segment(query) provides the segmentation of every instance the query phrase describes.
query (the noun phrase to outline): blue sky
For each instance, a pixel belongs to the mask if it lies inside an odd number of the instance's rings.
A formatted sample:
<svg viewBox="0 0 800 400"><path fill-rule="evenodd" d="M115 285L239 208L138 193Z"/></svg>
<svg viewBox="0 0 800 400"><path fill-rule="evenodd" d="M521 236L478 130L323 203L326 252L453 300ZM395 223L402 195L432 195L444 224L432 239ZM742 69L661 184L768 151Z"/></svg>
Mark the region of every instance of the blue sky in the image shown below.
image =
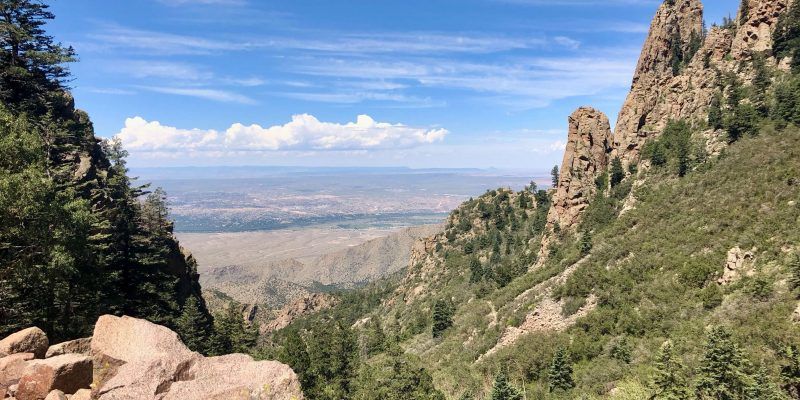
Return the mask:
<svg viewBox="0 0 800 400"><path fill-rule="evenodd" d="M80 61L72 66L74 94L77 106L89 112L101 137L120 136L131 153L131 166L240 165L471 167L545 171L561 160L568 116L576 107L589 104L607 113L614 120L628 89L634 67L651 18L660 3L649 0L362 0L344 1L322 0L263 1L251 0L139 0L123 1L55 0L51 6L57 17L48 29L57 39L76 48ZM735 11L739 0L705 1L708 25Z"/></svg>

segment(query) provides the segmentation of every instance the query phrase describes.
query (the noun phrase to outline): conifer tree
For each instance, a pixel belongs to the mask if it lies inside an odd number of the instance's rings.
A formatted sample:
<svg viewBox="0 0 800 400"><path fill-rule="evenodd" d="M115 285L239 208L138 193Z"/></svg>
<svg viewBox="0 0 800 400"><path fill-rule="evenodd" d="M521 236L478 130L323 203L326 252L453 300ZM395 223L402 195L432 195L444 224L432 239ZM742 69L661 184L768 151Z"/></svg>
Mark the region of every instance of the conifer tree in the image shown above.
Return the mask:
<svg viewBox="0 0 800 400"><path fill-rule="evenodd" d="M551 179L553 189L558 187L559 177L560 177L559 173L559 169L557 165L552 168L551 173Z"/></svg>
<svg viewBox="0 0 800 400"><path fill-rule="evenodd" d="M491 400L522 400L522 392L508 382L508 379L505 373L501 372L496 376L491 393Z"/></svg>
<svg viewBox="0 0 800 400"><path fill-rule="evenodd" d="M720 92L715 92L713 96L709 107L708 118L708 122L709 126L713 129L721 129L723 126L723 113L721 108L722 106L722 96Z"/></svg>
<svg viewBox="0 0 800 400"><path fill-rule="evenodd" d="M632 351L631 346L626 336L622 336L621 338L614 343L611 349L610 354L612 358L619 360L627 364L632 361Z"/></svg>
<svg viewBox="0 0 800 400"><path fill-rule="evenodd" d="M562 391L566 391L572 389L575 385L572 375L572 365L569 356L563 347L559 347L556 352L551 362L548 373L549 392Z"/></svg>
<svg viewBox="0 0 800 400"><path fill-rule="evenodd" d="M54 41L53 37L46 34L43 26L55 16L49 9L49 5L39 0L1 0L0 5L0 20L4 21L0 40L0 99L6 104L18 106L20 111L43 112L45 104L43 97L51 95L61 90L62 85L69 75L66 63L75 61L75 51L70 47L65 47Z"/></svg>
<svg viewBox="0 0 800 400"><path fill-rule="evenodd" d="M789 270L790 274L789 281L789 285L791 290L796 290L800 289L800 255L795 255L790 259L789 266Z"/></svg>
<svg viewBox="0 0 800 400"><path fill-rule="evenodd" d="M778 58L792 57L792 71L796 73L800 72L800 4L797 2L792 2L790 8L780 17L773 33L773 51Z"/></svg>
<svg viewBox="0 0 800 400"><path fill-rule="evenodd" d="M453 324L452 318L453 314L453 305L448 301L443 299L439 299L434 303L432 315L432 334L434 338L440 337L442 333Z"/></svg>
<svg viewBox="0 0 800 400"><path fill-rule="evenodd" d="M592 248L592 239L591 232L585 231L581 236L580 247L581 255L585 256L589 254Z"/></svg>
<svg viewBox="0 0 800 400"><path fill-rule="evenodd" d="M749 17L750 9L749 0L741 0L739 11L739 21L740 25L744 24L748 21Z"/></svg>
<svg viewBox="0 0 800 400"><path fill-rule="evenodd" d="M612 188L619 184L625 177L625 173L621 161L619 157L615 157L611 162L610 173L610 184Z"/></svg>
<svg viewBox="0 0 800 400"><path fill-rule="evenodd" d="M673 352L673 346L670 341L666 341L661 347L656 359L655 370L652 380L651 387L654 393L653 400L682 400L688 398L688 389L683 374L684 367L676 357Z"/></svg>
<svg viewBox="0 0 800 400"><path fill-rule="evenodd" d="M800 398L800 349L798 346L792 345L787 347L783 353L785 360L781 368L781 386L783 390L795 399Z"/></svg>
<svg viewBox="0 0 800 400"><path fill-rule="evenodd" d="M188 297L183 307L180 317L176 319L175 327L183 342L192 350L205 354L208 349L208 345L207 341L210 336L209 323L207 314L201 312L198 302L194 297Z"/></svg>
<svg viewBox="0 0 800 400"><path fill-rule="evenodd" d="M785 398L780 392L770 379L768 372L762 365L755 373L749 387L746 387L744 399L747 400L784 400Z"/></svg>
<svg viewBox="0 0 800 400"><path fill-rule="evenodd" d="M697 379L695 383L695 393L699 399L735 399L742 398L750 384L750 378L746 371L749 365L738 346L734 343L728 330L721 326L717 326L711 330L707 338L704 355L697 372Z"/></svg>

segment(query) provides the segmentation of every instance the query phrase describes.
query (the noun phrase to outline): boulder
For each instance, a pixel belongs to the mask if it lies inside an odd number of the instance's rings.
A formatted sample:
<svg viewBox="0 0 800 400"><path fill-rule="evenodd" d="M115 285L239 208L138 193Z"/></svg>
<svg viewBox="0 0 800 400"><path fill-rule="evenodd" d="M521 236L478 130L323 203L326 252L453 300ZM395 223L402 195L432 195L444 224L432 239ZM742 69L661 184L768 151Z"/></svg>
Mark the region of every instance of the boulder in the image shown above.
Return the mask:
<svg viewBox="0 0 800 400"><path fill-rule="evenodd" d="M18 382L25 368L27 361L35 359L33 353L17 353L1 358L0 359L0 387L7 387Z"/></svg>
<svg viewBox="0 0 800 400"><path fill-rule="evenodd" d="M58 390L71 394L82 388L88 388L92 381L92 360L87 356L72 354L66 354L43 360L33 360L28 363L20 378L16 395L18 400L42 400L53 390Z"/></svg>
<svg viewBox="0 0 800 400"><path fill-rule="evenodd" d="M87 389L80 389L68 399L72 400L92 400L91 390Z"/></svg>
<svg viewBox="0 0 800 400"><path fill-rule="evenodd" d="M59 390L53 390L46 396L44 400L67 400L67 398L64 392Z"/></svg>
<svg viewBox="0 0 800 400"><path fill-rule="evenodd" d="M250 356L239 354L206 358L189 350L180 340L177 334L167 328L140 319L105 315L97 321L91 343L91 353L95 366L93 395L99 400L156 399L229 399L233 398L282 399L302 399L298 378L290 368L284 364L272 361L254 361ZM72 400L82 400L73 396Z"/></svg>
<svg viewBox="0 0 800 400"><path fill-rule="evenodd" d="M177 334L165 327L143 320L125 316L119 317L104 314L96 323L90 346L95 368L94 375L94 382L96 393L101 398L151 398L168 390L171 382L188 378L186 371L202 356L189 350L180 340Z"/></svg>
<svg viewBox="0 0 800 400"><path fill-rule="evenodd" d="M45 358L49 358L65 354L81 354L88 355L90 351L91 338L82 338L56 344L49 347L45 355Z"/></svg>
<svg viewBox="0 0 800 400"><path fill-rule="evenodd" d="M242 354L233 354L224 356L204 358L195 364L191 372L194 378L188 381L174 382L162 400L223 400L235 398L262 399L266 400L291 399L302 399L302 394L297 377L290 367L279 362L273 361L254 361L250 356Z"/></svg>
<svg viewBox="0 0 800 400"><path fill-rule="evenodd" d="M31 327L10 335L0 341L0 357L18 353L33 353L36 358L44 358L49 344L46 334L40 329L36 327Z"/></svg>

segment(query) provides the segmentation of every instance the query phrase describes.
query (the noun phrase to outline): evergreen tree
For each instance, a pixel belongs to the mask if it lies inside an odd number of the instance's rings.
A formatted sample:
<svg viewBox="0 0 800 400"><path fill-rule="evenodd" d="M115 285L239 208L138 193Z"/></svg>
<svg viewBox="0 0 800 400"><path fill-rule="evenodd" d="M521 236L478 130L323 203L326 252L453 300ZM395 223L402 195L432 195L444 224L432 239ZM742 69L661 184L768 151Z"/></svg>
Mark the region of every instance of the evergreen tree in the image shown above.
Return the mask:
<svg viewBox="0 0 800 400"><path fill-rule="evenodd" d="M557 188L559 180L560 175L559 174L559 169L557 165L552 168L551 173L551 178L552 186L553 188Z"/></svg>
<svg viewBox="0 0 800 400"><path fill-rule="evenodd" d="M670 41L671 61L670 60L673 75L675 76L679 75L683 64L684 59L684 55L683 53L681 35L679 27L675 25Z"/></svg>
<svg viewBox="0 0 800 400"><path fill-rule="evenodd" d="M715 92L714 96L713 96L709 107L708 118L708 123L711 128L716 130L723 128L723 113L721 108L722 106L722 96L720 92Z"/></svg>
<svg viewBox="0 0 800 400"><path fill-rule="evenodd" d="M786 347L783 355L786 359L781 368L781 387L794 399L800 398L800 348L794 345Z"/></svg>
<svg viewBox="0 0 800 400"><path fill-rule="evenodd" d="M651 387L654 393L653 400L681 400L689 398L686 382L683 376L684 367L673 353L673 347L671 341L666 341L661 347L656 359L655 371L652 380Z"/></svg>
<svg viewBox="0 0 800 400"><path fill-rule="evenodd" d="M695 383L695 393L699 399L739 399L744 397L746 390L750 385L750 378L746 371L749 365L738 346L734 343L728 330L719 325L711 330L708 336L704 354L697 372L697 379Z"/></svg>
<svg viewBox="0 0 800 400"><path fill-rule="evenodd" d="M522 392L508 382L508 379L505 373L501 372L496 376L491 393L491 400L522 400Z"/></svg>
<svg viewBox="0 0 800 400"><path fill-rule="evenodd" d="M770 379L767 371L762 365L755 373L749 387L746 389L744 399L747 400L783 400L785 398L780 392Z"/></svg>
<svg viewBox="0 0 800 400"><path fill-rule="evenodd" d="M767 93L772 83L769 69L767 67L764 55L760 53L758 53L753 56L753 62L754 76L752 84L753 86L753 102L761 117L767 117L769 110L769 105L767 99Z"/></svg>
<svg viewBox="0 0 800 400"><path fill-rule="evenodd" d="M796 73L800 71L800 4L793 1L790 7L779 19L773 32L773 51L778 58L792 57L792 71Z"/></svg>
<svg viewBox="0 0 800 400"><path fill-rule="evenodd" d="M454 312L453 305L448 301L443 299L439 299L434 302L432 317L432 334L434 338L440 337L443 332L453 324L452 317Z"/></svg>
<svg viewBox="0 0 800 400"><path fill-rule="evenodd" d="M613 358L623 362L627 364L632 361L632 351L631 346L626 336L622 336L620 339L615 342L611 348L610 355Z"/></svg>
<svg viewBox="0 0 800 400"><path fill-rule="evenodd" d="M625 173L621 161L619 157L615 157L611 162L610 173L610 184L612 188L621 183L625 177Z"/></svg>
<svg viewBox="0 0 800 400"><path fill-rule="evenodd" d="M482 280L485 274L484 268L480 261L476 256L471 257L469 262L470 274L470 283L474 283L478 282Z"/></svg>
<svg viewBox="0 0 800 400"><path fill-rule="evenodd" d="M592 239L591 232L585 231L581 236L580 247L581 255L585 256L589 254L592 248Z"/></svg>
<svg viewBox="0 0 800 400"><path fill-rule="evenodd" d="M353 382L356 376L356 367L358 363L357 343L353 332L340 321L329 321L320 325L309 335L315 339L308 342L308 351L310 363L307 375L311 381L309 389L304 391L309 398L325 400L337 400L350 398L353 391Z"/></svg>
<svg viewBox="0 0 800 400"><path fill-rule="evenodd" d="M311 389L314 383L313 378L309 373L311 362L307 347L300 331L293 328L288 329L292 329L285 334L286 339L277 356L279 360L289 365L298 376L303 390L307 391Z"/></svg>
<svg viewBox="0 0 800 400"><path fill-rule="evenodd" d="M748 21L749 17L750 9L749 0L741 0L741 2L739 10L739 25L743 25Z"/></svg>
<svg viewBox="0 0 800 400"><path fill-rule="evenodd" d="M195 297L189 297L183 307L180 317L176 320L175 327L183 342L192 350L205 354L208 350L208 340L210 336L209 323L208 315L202 312Z"/></svg>
<svg viewBox="0 0 800 400"><path fill-rule="evenodd" d="M0 5L0 18L3 24L0 40L0 98L4 103L19 106L19 111L36 112L43 112L46 103L45 97L56 96L69 73L64 64L75 60L75 51L70 47L64 47L45 32L44 25L55 17L49 10L49 5L39 0L1 0Z"/></svg>
<svg viewBox="0 0 800 400"><path fill-rule="evenodd" d="M791 290L796 290L800 289L800 255L795 255L790 259L789 266L789 270L790 274L789 281L789 285Z"/></svg>
<svg viewBox="0 0 800 400"><path fill-rule="evenodd" d="M759 119L759 113L753 105L748 103L740 103L733 108L731 113L727 119L725 124L728 132L728 139L729 143L735 142L746 135L755 135L757 131Z"/></svg>
<svg viewBox="0 0 800 400"><path fill-rule="evenodd" d="M572 376L572 366L567 353L563 347L559 347L556 352L551 362L548 373L548 380L550 392L559 391L559 390L566 391L572 389L575 385Z"/></svg>

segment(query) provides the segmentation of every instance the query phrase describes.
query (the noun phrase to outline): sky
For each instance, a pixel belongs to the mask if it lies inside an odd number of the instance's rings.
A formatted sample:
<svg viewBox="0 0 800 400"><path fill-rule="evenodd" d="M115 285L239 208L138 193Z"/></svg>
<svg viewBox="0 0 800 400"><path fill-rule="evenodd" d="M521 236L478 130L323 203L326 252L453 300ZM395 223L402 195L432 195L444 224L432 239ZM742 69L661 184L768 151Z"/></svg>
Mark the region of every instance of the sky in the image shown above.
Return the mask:
<svg viewBox="0 0 800 400"><path fill-rule="evenodd" d="M90 113L98 137L119 137L130 154L131 167L239 165L335 166L438 168L493 168L542 172L561 162L565 143L568 115L579 106L590 105L605 112L613 123L626 95L642 43L659 2L649 0L189 0L51 0L56 19L47 26L57 40L76 49L80 61L71 65L74 80L70 82L78 107ZM710 0L705 2L708 25L734 12L739 0Z"/></svg>

